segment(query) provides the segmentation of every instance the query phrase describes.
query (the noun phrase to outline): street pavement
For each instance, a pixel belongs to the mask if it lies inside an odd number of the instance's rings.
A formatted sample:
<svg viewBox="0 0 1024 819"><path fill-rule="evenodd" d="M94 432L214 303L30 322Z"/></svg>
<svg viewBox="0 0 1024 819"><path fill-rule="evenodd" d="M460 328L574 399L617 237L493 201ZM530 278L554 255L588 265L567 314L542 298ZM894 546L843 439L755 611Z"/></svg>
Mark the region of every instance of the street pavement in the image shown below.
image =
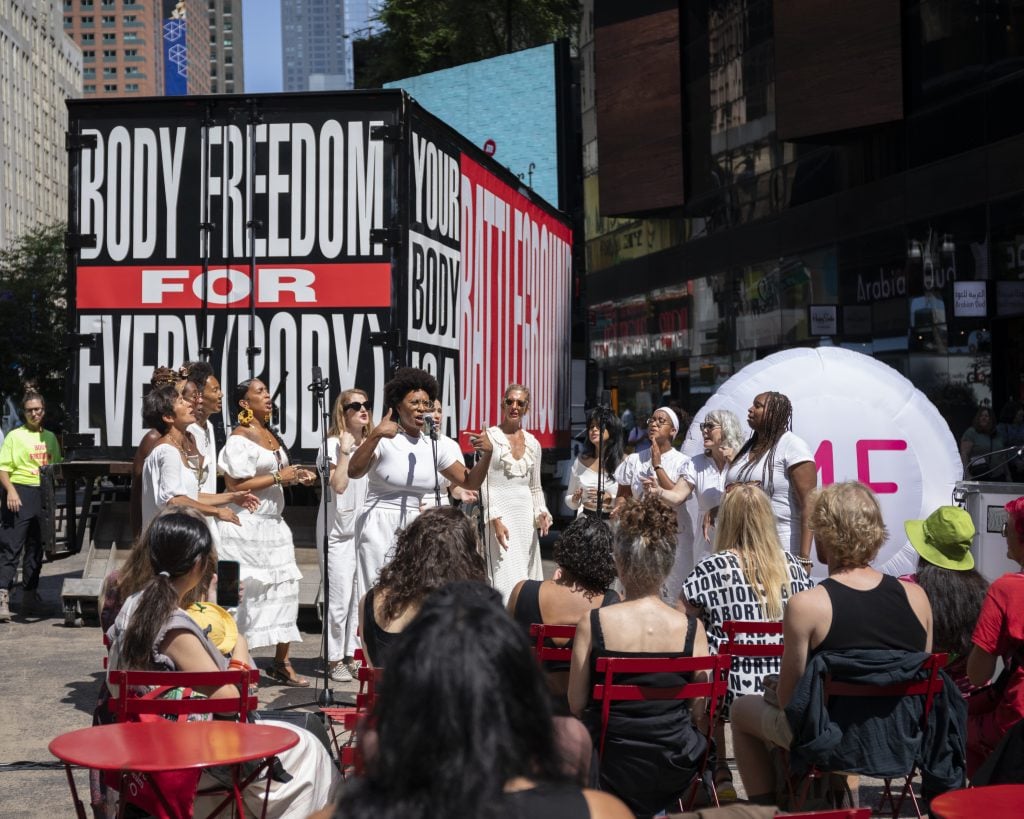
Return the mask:
<svg viewBox="0 0 1024 819"><path fill-rule="evenodd" d="M23 617L20 613L20 591L14 592L13 621L0 624L0 651L5 667L0 676L2 712L0 719L0 819L35 819L39 817L74 817L74 811L64 770L48 752L49 741L63 733L91 725L92 714L103 673L103 648L98 623L90 622L79 628L65 626L59 597L64 578L80 577L86 560L83 554L44 565L40 588L46 607L39 616ZM315 690L287 688L266 682L259 688L260 707L269 709L291 707L314 710ZM300 622L304 642L292 646L293 663L297 672L313 680L319 663L320 637L317 621ZM357 683L330 684L337 704L354 704ZM861 804L873 805L877 800L881 782L864 779L861 783ZM88 784L86 771L76 770L75 777L80 797L88 806ZM727 750L740 798L745 797L731 753L731 735L727 729ZM268 666L273 648L254 651L259 666ZM545 574L550 577L554 565L545 560Z"/></svg>

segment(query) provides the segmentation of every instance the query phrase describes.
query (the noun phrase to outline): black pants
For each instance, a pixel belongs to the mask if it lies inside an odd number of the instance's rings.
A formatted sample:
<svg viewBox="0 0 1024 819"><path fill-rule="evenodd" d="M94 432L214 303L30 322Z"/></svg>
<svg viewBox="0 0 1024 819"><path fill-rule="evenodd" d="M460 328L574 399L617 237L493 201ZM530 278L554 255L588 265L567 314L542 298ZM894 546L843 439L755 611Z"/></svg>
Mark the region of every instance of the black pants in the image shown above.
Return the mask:
<svg viewBox="0 0 1024 819"><path fill-rule="evenodd" d="M9 590L12 586L16 573L18 560L24 548L23 589L32 591L38 586L43 554L42 543L39 535L42 518L41 491L39 487L15 484L15 487L21 500L21 509L17 512L12 512L7 505L5 492L0 499L0 589Z"/></svg>

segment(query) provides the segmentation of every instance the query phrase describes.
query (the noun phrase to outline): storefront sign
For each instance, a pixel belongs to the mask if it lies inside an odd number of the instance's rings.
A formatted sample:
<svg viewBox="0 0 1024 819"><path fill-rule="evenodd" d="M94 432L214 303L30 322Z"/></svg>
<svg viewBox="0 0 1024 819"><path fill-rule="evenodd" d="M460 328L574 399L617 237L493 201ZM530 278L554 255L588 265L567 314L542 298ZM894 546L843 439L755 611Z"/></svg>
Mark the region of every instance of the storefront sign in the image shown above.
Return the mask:
<svg viewBox="0 0 1024 819"><path fill-rule="evenodd" d="M987 284L983 281L957 281L953 283L954 303L954 317L985 317L987 313Z"/></svg>
<svg viewBox="0 0 1024 819"><path fill-rule="evenodd" d="M809 332L811 336L833 336L837 334L838 330L837 326L838 320L836 305L810 305L809 310Z"/></svg>
<svg viewBox="0 0 1024 819"><path fill-rule="evenodd" d="M905 538L903 524L906 519L923 519L938 506L949 503L954 485L963 475L956 441L936 408L913 384L894 369L866 355L839 348L789 349L748 365L722 385L695 416L683 450L692 457L700 451L701 439L697 426L711 409L728 409L744 422L754 396L770 390L785 393L793 403L793 431L807 442L816 460L819 486L856 478L871 487L879 499L889 535L873 565L894 575L914 570L917 556ZM825 566L815 565L815 576L825 576Z"/></svg>

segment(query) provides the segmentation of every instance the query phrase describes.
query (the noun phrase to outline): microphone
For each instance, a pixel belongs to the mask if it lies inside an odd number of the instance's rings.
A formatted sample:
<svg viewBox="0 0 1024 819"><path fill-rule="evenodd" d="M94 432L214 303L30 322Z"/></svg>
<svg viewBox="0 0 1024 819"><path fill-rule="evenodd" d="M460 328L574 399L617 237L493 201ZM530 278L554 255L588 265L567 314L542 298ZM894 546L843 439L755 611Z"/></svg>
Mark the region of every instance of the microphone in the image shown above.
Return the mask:
<svg viewBox="0 0 1024 819"><path fill-rule="evenodd" d="M423 415L423 420L424 426L427 433L428 437L434 440L438 440L438 429L436 424L432 415Z"/></svg>
<svg viewBox="0 0 1024 819"><path fill-rule="evenodd" d="M328 380L323 377L322 368L319 366L312 366L312 377L311 382L307 389L317 394L326 394L329 384Z"/></svg>
<svg viewBox="0 0 1024 819"><path fill-rule="evenodd" d="M992 451L971 458L968 463L968 468L978 465L988 460L991 456L1003 454L1009 452L1013 452L1015 457L1020 457L1024 451L1024 446L1019 445L1016 445Z"/></svg>

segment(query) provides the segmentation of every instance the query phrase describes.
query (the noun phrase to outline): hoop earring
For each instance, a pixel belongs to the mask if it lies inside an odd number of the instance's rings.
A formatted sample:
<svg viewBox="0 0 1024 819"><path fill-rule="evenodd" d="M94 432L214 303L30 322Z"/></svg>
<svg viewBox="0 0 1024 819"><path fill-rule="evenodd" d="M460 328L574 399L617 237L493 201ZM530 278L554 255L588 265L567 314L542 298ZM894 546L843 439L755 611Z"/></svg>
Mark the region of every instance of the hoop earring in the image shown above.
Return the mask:
<svg viewBox="0 0 1024 819"><path fill-rule="evenodd" d="M242 426L248 427L254 418L254 412L249 408L245 408L240 411L237 416L238 423Z"/></svg>

